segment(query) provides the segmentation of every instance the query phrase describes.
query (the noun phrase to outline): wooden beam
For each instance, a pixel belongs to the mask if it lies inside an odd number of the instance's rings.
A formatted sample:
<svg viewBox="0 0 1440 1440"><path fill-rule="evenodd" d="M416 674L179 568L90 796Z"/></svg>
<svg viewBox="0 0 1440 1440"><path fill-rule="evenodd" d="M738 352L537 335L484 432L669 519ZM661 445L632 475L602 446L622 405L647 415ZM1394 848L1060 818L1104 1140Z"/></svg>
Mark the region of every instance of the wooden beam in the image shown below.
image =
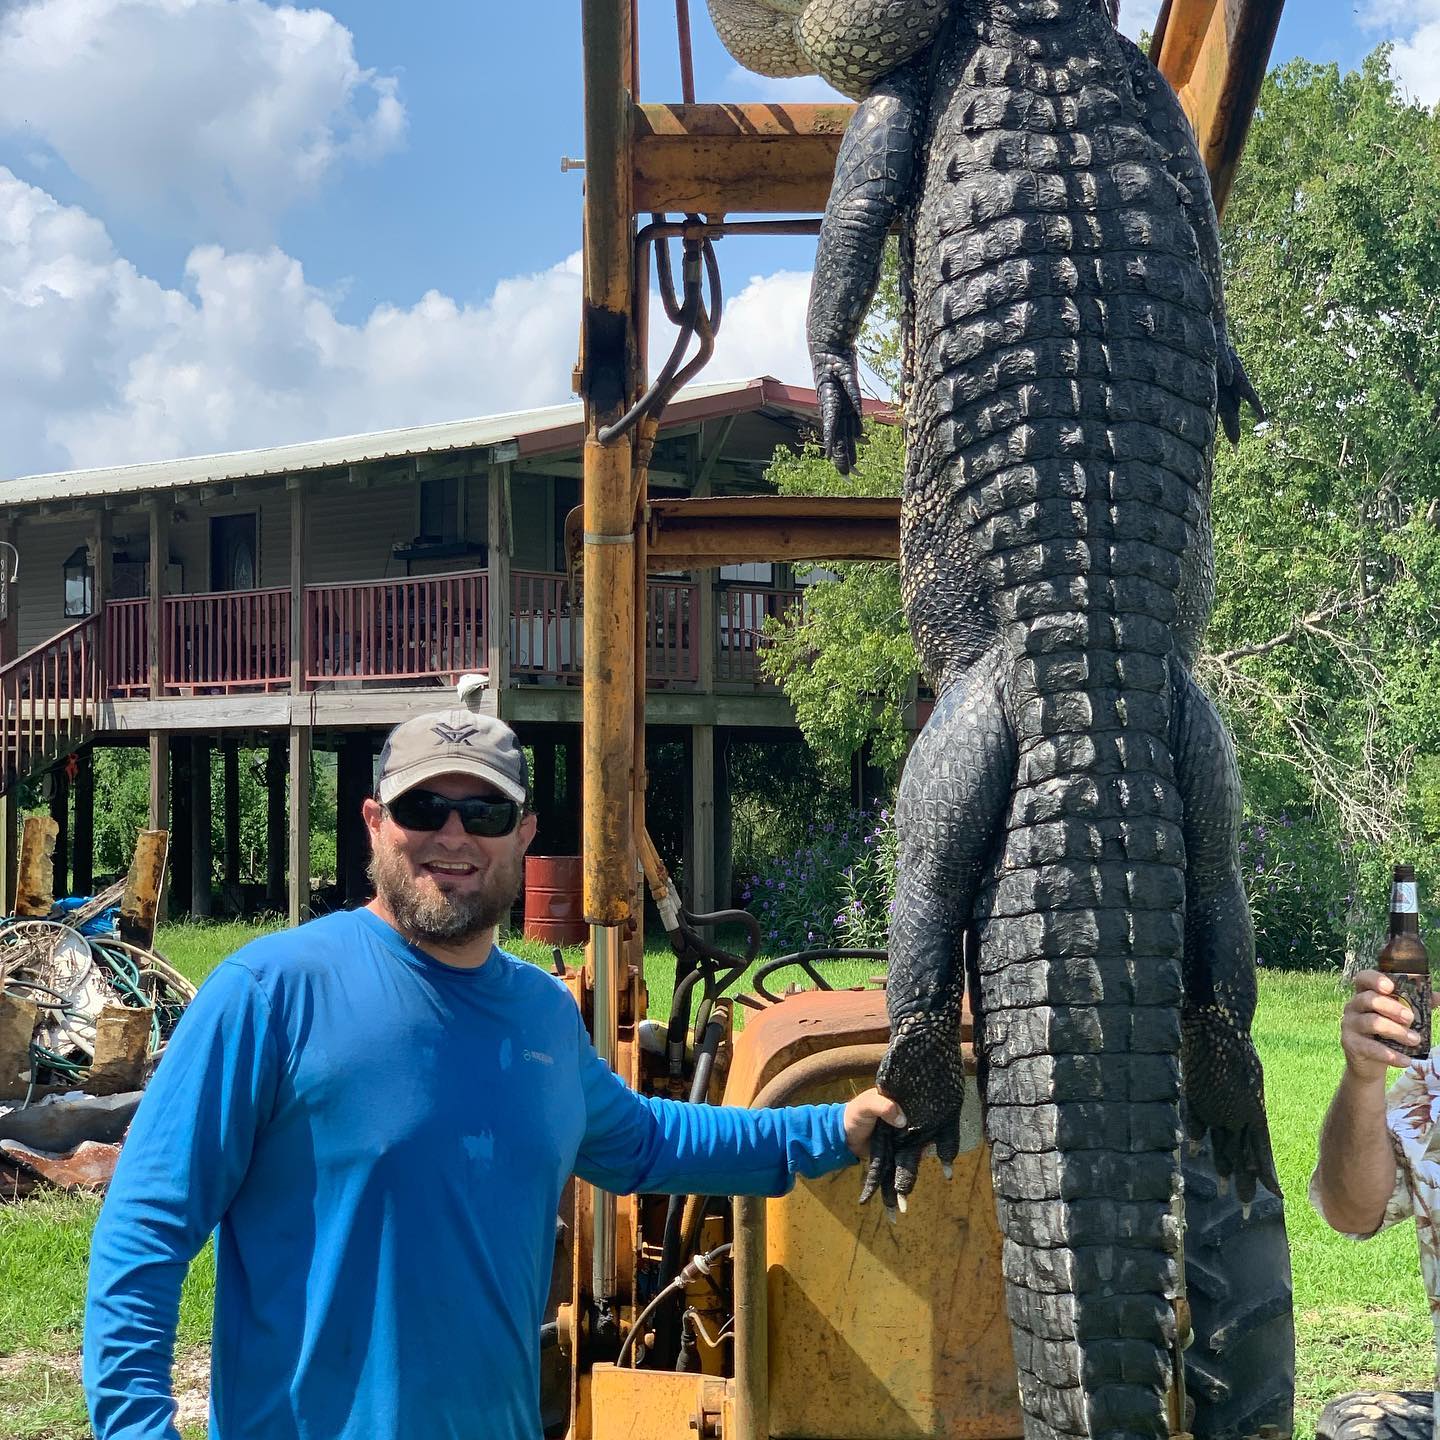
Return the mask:
<svg viewBox="0 0 1440 1440"><path fill-rule="evenodd" d="M290 925L298 925L310 918L311 908L310 876L310 816L309 793L311 746L311 732L308 726L292 725L289 732L289 815L287 852L288 860L288 912Z"/></svg>
<svg viewBox="0 0 1440 1440"><path fill-rule="evenodd" d="M152 499L149 509L149 600L147 612L147 624L151 699L159 699L163 694L163 644L164 630L162 618L168 560L169 518L169 496L163 496ZM152 828L168 828L168 817L157 821L152 812Z"/></svg>
<svg viewBox="0 0 1440 1440"><path fill-rule="evenodd" d="M25 819L19 851L17 890L13 913L25 917L44 917L52 908L55 900L53 858L58 828L53 818L33 814Z"/></svg>
<svg viewBox="0 0 1440 1440"><path fill-rule="evenodd" d="M83 896L92 894L94 886L94 747L86 744L76 752L77 770L73 786L73 826L71 840L71 881L74 893Z"/></svg>
<svg viewBox="0 0 1440 1440"><path fill-rule="evenodd" d="M232 737L222 741L223 797L223 885L228 899L233 897L239 914L239 889L241 881L239 750L238 740Z"/></svg>
<svg viewBox="0 0 1440 1440"><path fill-rule="evenodd" d="M688 906L695 913L710 913L717 909L715 851L715 762L714 729L709 725L698 725L691 728L691 769L688 860L689 889Z"/></svg>
<svg viewBox="0 0 1440 1440"><path fill-rule="evenodd" d="M190 781L191 785L191 913L194 918L210 918L213 912L213 858L211 780L211 743L208 736L195 736L191 741Z"/></svg>
<svg viewBox="0 0 1440 1440"><path fill-rule="evenodd" d="M20 833L19 796L17 788L0 795L0 916L13 913L16 890Z"/></svg>
<svg viewBox="0 0 1440 1440"><path fill-rule="evenodd" d="M782 526L759 524L714 524L708 533L693 533L652 549L647 557L649 573L655 573L758 562L801 563L837 560L872 560L893 561L899 558L898 531L874 526L820 526L802 523Z"/></svg>
<svg viewBox="0 0 1440 1440"><path fill-rule="evenodd" d="M853 499L760 495L653 501L647 507L647 566L650 573L766 561L777 563L835 560L898 559L900 499L874 498ZM579 508L566 518L566 549L570 555L576 552L583 522Z"/></svg>
<svg viewBox="0 0 1440 1440"><path fill-rule="evenodd" d="M646 104L632 107L634 213L673 212L736 216L749 213L820 214L827 204L840 143L855 107L845 104L751 104ZM1271 51L1284 0L1168 0L1157 22L1152 57L1178 93L1197 131L1220 209L1230 188Z"/></svg>
<svg viewBox="0 0 1440 1440"><path fill-rule="evenodd" d="M709 495L713 473L737 420L737 416L731 415L723 419L719 424L719 432L710 449L701 459L692 492L694 497L701 498Z"/></svg>
<svg viewBox="0 0 1440 1440"><path fill-rule="evenodd" d="M305 689L305 587L306 520L303 489L297 484L290 492L290 651L291 693L300 695Z"/></svg>
<svg viewBox="0 0 1440 1440"><path fill-rule="evenodd" d="M154 730L149 737L150 760L148 829L152 831L168 831L170 822L169 787L169 733Z"/></svg>
<svg viewBox="0 0 1440 1440"><path fill-rule="evenodd" d="M101 507L92 512L91 538L89 543L93 581L93 612L103 617L112 589L113 561L113 517L111 512Z"/></svg>
<svg viewBox="0 0 1440 1440"><path fill-rule="evenodd" d="M168 833L164 830L147 829L139 833L127 876L125 891L120 906L119 929L122 938L144 948L151 948L156 921L159 916L167 869Z"/></svg>
<svg viewBox="0 0 1440 1440"><path fill-rule="evenodd" d="M166 852L168 856L168 834L171 822L170 809L170 749L168 732L152 731L149 736L149 754L150 762L148 832L166 834ZM169 917L168 865L161 870L161 886L155 900L156 912L161 920Z"/></svg>
<svg viewBox="0 0 1440 1440"><path fill-rule="evenodd" d="M171 741L171 811L170 834L172 843L169 855L171 878L169 889L172 918L176 913L190 914L193 901L194 818L192 780L193 736L174 736Z"/></svg>
<svg viewBox="0 0 1440 1440"><path fill-rule="evenodd" d="M286 774L288 761L286 739L282 736L273 736L268 740L265 773L267 800L267 848L266 905L273 910L278 910L286 904Z"/></svg>
<svg viewBox="0 0 1440 1440"><path fill-rule="evenodd" d="M495 715L504 716L505 693L509 685L511 595L511 562L513 550L513 533L510 500L512 466L507 463L490 466L487 477L487 665Z"/></svg>
<svg viewBox="0 0 1440 1440"><path fill-rule="evenodd" d="M370 795L373 781L373 751L369 735L363 731L346 734L340 744L337 762L337 865L339 882L344 903L348 906L363 904L370 896L367 872L369 853L368 836L363 818L363 802Z"/></svg>
<svg viewBox="0 0 1440 1440"><path fill-rule="evenodd" d="M1223 210L1242 153L1283 8L1283 0L1166 0L1158 18L1150 56L1173 86L1196 131L1205 164L1209 170L1217 211Z"/></svg>
<svg viewBox="0 0 1440 1440"><path fill-rule="evenodd" d="M19 585L10 583L10 578L16 567L16 552L6 546L16 544L18 537L18 526L12 519L0 524L0 540L7 543L0 546L0 569L3 569L4 579L0 583L0 667L16 658L18 654Z"/></svg>
<svg viewBox="0 0 1440 1440"><path fill-rule="evenodd" d="M64 763L56 765L50 773L52 790L50 802L50 814L57 827L54 856L53 875L54 894L57 899L67 896L71 893L69 882L70 868L69 860L70 842L69 811L70 781Z"/></svg>
<svg viewBox="0 0 1440 1440"><path fill-rule="evenodd" d="M635 213L670 212L735 215L766 212L819 214L825 210L840 144L855 107L847 104L756 104L640 105L632 108Z"/></svg>

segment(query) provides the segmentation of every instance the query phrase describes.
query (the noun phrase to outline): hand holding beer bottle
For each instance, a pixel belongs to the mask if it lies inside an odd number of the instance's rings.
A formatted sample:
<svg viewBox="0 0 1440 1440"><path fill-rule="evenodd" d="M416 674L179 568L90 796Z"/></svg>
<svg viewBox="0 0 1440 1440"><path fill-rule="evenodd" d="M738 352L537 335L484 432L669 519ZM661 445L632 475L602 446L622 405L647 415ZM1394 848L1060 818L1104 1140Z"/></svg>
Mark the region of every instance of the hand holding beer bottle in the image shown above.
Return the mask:
<svg viewBox="0 0 1440 1440"><path fill-rule="evenodd" d="M1417 888L1413 866L1397 864L1394 868L1390 912L1390 935L1377 960L1377 969L1393 983L1395 996L1404 1002L1411 1011L1410 1029L1420 1037L1417 1043L1395 1045L1396 1049L1412 1059L1428 1056L1431 1046L1432 988L1428 953L1420 937Z"/></svg>
<svg viewBox="0 0 1440 1440"><path fill-rule="evenodd" d="M1358 1081L1383 1087L1389 1067L1404 1067L1414 1058L1429 1054L1432 1000L1427 954L1419 936L1418 907L1412 866L1396 866L1392 889L1390 938L1377 961L1377 967L1359 972L1353 979L1354 992L1344 1009L1341 1022L1341 1042L1348 1070Z"/></svg>

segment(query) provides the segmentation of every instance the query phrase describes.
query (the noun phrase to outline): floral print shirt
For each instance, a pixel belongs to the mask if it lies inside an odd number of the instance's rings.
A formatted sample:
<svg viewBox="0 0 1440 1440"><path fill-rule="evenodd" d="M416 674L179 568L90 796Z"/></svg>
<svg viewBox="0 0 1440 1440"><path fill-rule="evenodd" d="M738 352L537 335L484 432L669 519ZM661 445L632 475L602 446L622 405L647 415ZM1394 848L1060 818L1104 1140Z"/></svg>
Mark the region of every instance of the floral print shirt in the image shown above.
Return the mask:
<svg viewBox="0 0 1440 1440"><path fill-rule="evenodd" d="M1437 1371L1434 1387L1440 1402L1440 1237L1435 1223L1440 1214L1440 1047L1435 1048L1427 1059L1413 1063L1395 1081L1387 1095L1387 1123L1396 1157L1396 1182L1376 1234L1412 1216L1415 1220L1422 1276L1435 1332ZM1315 1178L1312 1174L1309 1192L1312 1205L1327 1221ZM1433 1440L1440 1440L1440 1403L1434 1408ZM1356 1234L1356 1240L1372 1238Z"/></svg>

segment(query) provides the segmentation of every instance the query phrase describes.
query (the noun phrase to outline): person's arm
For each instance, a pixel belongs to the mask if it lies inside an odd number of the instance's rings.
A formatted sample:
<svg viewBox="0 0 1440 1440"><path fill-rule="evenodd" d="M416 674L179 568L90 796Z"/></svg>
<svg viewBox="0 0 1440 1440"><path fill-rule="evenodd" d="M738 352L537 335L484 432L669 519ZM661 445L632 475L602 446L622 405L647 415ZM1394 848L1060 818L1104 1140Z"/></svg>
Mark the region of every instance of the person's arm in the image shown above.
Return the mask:
<svg viewBox="0 0 1440 1440"><path fill-rule="evenodd" d="M1371 1235L1381 1227L1396 1187L1396 1156L1387 1124L1386 1095L1387 1067L1404 1067L1411 1061L1391 1047L1395 1044L1414 1044L1419 1037L1408 1028L1412 1016L1408 1006L1394 995L1392 981L1376 971L1362 971L1354 979L1354 993L1342 1012L1341 1043L1345 1058L1345 1070L1322 1127L1312 1195L1321 1214L1336 1231L1357 1236Z"/></svg>
<svg viewBox="0 0 1440 1440"><path fill-rule="evenodd" d="M83 1378L95 1440L176 1440L171 1373L181 1287L187 1268L223 1215L247 1170L258 1131L273 1105L278 1065L267 1002L245 967L226 961L206 981L180 1021L132 1123L92 1239L83 1348Z"/></svg>
<svg viewBox="0 0 1440 1440"><path fill-rule="evenodd" d="M759 1110L713 1106L647 1097L635 1093L596 1055L578 1015L581 1076L586 1108L586 1128L574 1171L582 1179L613 1193L680 1193L782 1195L790 1189L798 1176L816 1177L850 1164L866 1153L877 1121L905 1126L897 1103L871 1089L850 1102Z"/></svg>

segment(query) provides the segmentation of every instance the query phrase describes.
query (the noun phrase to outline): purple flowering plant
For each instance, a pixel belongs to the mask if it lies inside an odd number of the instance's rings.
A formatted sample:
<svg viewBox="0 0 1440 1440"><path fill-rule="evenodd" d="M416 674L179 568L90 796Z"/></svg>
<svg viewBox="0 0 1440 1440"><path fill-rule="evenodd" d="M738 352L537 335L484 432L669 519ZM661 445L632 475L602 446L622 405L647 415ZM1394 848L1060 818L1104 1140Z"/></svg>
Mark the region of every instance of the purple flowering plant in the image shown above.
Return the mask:
<svg viewBox="0 0 1440 1440"><path fill-rule="evenodd" d="M893 813L886 808L874 811L855 810L839 820L810 824L796 853L777 858L751 877L741 891L742 898L759 920L767 951L773 953L817 947L883 947L888 941L890 908L893 896L897 844Z"/></svg>

